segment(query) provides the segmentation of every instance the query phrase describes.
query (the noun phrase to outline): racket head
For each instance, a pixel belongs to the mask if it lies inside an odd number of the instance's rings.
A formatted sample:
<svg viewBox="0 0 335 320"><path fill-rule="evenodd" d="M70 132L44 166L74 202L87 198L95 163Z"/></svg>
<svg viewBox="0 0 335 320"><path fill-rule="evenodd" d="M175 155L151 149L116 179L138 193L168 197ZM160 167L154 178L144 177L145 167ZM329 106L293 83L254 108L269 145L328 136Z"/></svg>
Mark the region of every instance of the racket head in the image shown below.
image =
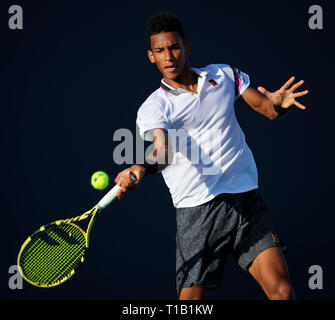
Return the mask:
<svg viewBox="0 0 335 320"><path fill-rule="evenodd" d="M81 265L84 261L84 257L88 248L87 235L78 225L70 222L65 222L59 223L55 222L48 225L43 226L29 237L23 244L19 253L17 262L18 268L23 278L32 285L39 287L53 287L58 285L69 279Z"/></svg>

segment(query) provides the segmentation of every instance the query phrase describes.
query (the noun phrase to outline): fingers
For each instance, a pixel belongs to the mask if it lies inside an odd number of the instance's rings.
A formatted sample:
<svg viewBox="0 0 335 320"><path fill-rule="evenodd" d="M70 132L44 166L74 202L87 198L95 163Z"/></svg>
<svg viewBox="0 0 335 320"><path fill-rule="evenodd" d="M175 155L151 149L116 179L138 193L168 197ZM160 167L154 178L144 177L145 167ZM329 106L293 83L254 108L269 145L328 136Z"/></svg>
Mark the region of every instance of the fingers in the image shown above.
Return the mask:
<svg viewBox="0 0 335 320"><path fill-rule="evenodd" d="M305 106L300 103L296 101L294 101L294 105L295 105L299 108L305 110L306 108L306 106Z"/></svg>
<svg viewBox="0 0 335 320"><path fill-rule="evenodd" d="M120 188L117 192L117 194L116 194L118 199L121 199L126 191L128 190L123 186L122 185L121 183L115 183L117 184L121 187ZM116 182L116 179L115 180Z"/></svg>
<svg viewBox="0 0 335 320"><path fill-rule="evenodd" d="M122 198L123 194L120 188L117 192L117 198L120 199Z"/></svg>
<svg viewBox="0 0 335 320"><path fill-rule="evenodd" d="M301 80L294 85L287 91L292 92L293 92L304 83L304 80Z"/></svg>
<svg viewBox="0 0 335 320"><path fill-rule="evenodd" d="M290 85L292 84L295 79L295 77L293 76L279 89L282 90L287 90Z"/></svg>
<svg viewBox="0 0 335 320"><path fill-rule="evenodd" d="M302 104L295 100L295 98L307 95L309 92L309 90L303 90L305 91L298 92L293 94L294 100L294 104L299 108L305 110L306 108L306 106L302 105ZM303 80L302 80L296 84L296 85L300 86L303 82ZM297 84L302 83L299 85Z"/></svg>
<svg viewBox="0 0 335 320"><path fill-rule="evenodd" d="M294 93L293 96L294 98L303 96L309 93L309 91L307 90L303 90L305 91Z"/></svg>
<svg viewBox="0 0 335 320"><path fill-rule="evenodd" d="M265 95L267 91L264 87L259 86L258 89L258 91Z"/></svg>
<svg viewBox="0 0 335 320"><path fill-rule="evenodd" d="M130 190L134 189L135 185L134 181L131 178L131 174L129 169L126 169L118 174L114 181L120 188L117 192L117 198L120 199L123 197L124 193Z"/></svg>

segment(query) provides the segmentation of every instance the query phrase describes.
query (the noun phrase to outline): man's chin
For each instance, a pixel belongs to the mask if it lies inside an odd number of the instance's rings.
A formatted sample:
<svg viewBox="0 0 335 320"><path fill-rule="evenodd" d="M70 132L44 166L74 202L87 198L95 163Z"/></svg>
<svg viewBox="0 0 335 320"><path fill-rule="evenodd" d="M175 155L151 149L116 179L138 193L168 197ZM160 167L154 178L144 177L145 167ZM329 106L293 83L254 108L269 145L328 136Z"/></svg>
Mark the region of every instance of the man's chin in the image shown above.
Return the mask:
<svg viewBox="0 0 335 320"><path fill-rule="evenodd" d="M179 74L177 73L165 73L164 75L164 79L169 80L173 80L173 81L177 79L179 76Z"/></svg>

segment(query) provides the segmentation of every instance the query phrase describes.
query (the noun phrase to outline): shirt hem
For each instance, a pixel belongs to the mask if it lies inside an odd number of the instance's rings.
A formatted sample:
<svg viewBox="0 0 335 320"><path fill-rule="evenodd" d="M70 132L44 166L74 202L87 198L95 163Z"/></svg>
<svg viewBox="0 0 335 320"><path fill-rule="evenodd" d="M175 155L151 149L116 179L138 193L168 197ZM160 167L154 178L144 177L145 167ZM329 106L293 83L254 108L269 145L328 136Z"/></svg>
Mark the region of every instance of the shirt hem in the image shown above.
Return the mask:
<svg viewBox="0 0 335 320"><path fill-rule="evenodd" d="M174 205L176 209L177 208L187 208L194 207L205 204L220 194L226 193L230 194L234 194L241 193L249 191L256 189L260 188L259 187L258 185L254 185L238 191L234 192L222 190L219 192L212 194L204 199L200 201L187 205L181 205L183 206L178 205Z"/></svg>

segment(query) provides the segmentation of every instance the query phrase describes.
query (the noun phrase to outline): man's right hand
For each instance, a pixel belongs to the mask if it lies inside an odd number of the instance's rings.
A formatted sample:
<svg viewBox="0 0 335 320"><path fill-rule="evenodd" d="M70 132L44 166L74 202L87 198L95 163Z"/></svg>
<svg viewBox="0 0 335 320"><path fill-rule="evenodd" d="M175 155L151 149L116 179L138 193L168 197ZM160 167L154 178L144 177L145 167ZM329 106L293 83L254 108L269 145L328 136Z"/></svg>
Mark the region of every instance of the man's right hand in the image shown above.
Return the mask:
<svg viewBox="0 0 335 320"><path fill-rule="evenodd" d="M122 188L118 190L117 195L117 199L121 199L123 195L126 191L130 191L135 189L138 185L144 176L145 174L145 168L142 166L136 164L120 172L115 179L114 182ZM134 182L131 178L131 172L136 176L137 180L135 181Z"/></svg>

